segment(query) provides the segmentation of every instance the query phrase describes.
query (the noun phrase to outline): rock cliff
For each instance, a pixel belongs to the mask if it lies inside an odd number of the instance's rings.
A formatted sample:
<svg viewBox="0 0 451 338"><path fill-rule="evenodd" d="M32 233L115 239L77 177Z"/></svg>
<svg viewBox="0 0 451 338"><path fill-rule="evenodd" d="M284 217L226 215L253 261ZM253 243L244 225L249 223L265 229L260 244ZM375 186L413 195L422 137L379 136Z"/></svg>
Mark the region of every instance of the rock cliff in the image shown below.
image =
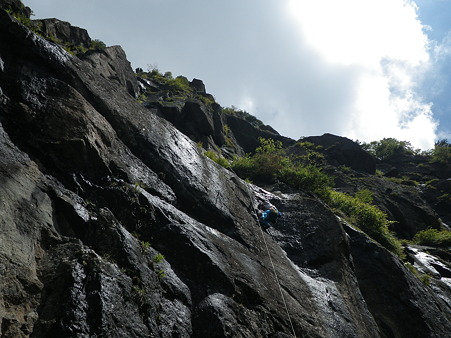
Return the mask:
<svg viewBox="0 0 451 338"><path fill-rule="evenodd" d="M255 150L259 136L272 135L289 146L295 143L267 127L252 129L255 140L243 140L252 124L242 119L225 115L198 80L192 81L189 99L160 100L159 96L168 94L160 85L136 76L120 47L114 46L76 56L66 51L61 45L34 33L14 13L29 17L31 11L14 0L0 0L0 330L2 337L291 337L447 337L451 331L450 290L445 277L449 267L445 264L432 287L424 285L401 260L335 214L325 203L309 192L272 186L260 187L247 183L206 157L197 143L238 154ZM328 135L310 142L340 142L336 147L343 157L328 146L326 155L330 171L337 165L348 165L371 187L375 165L365 153L364 167L349 152L362 150L355 144ZM284 215L265 232L260 226L256 213L257 201L270 200ZM436 220L443 209L430 207L418 191L419 209ZM59 30L61 39L73 39L66 22L62 29L59 22L50 29ZM150 88L155 95L141 104L137 97ZM377 202L395 215L380 191ZM356 183L342 179L342 188L356 190ZM406 218L406 227L413 222Z"/></svg>

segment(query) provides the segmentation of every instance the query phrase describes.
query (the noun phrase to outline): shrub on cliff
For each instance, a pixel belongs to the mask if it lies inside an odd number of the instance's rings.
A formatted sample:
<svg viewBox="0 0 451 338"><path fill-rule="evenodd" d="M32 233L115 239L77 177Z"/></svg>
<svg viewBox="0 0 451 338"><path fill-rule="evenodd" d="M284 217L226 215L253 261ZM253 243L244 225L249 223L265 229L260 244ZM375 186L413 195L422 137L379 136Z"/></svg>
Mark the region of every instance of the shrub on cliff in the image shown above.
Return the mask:
<svg viewBox="0 0 451 338"><path fill-rule="evenodd" d="M313 165L304 165L300 163L295 163L287 156L282 148L282 142L270 139L259 138L260 145L256 150L256 154L235 158L231 165L232 169L242 178L248 178L254 180L272 183L278 180L299 189L311 191L316 193L321 196L325 195L332 184L332 179L322 172L321 169Z"/></svg>
<svg viewBox="0 0 451 338"><path fill-rule="evenodd" d="M435 162L447 165L451 163L451 144L446 140L441 140L437 142L436 142L433 150L432 151L432 162Z"/></svg>
<svg viewBox="0 0 451 338"><path fill-rule="evenodd" d="M380 160L384 160L389 159L397 155L406 154L415 154L417 151L413 149L413 148L409 141L400 141L394 138L385 138L379 141L373 141L369 143L362 143L361 146L362 148Z"/></svg>
<svg viewBox="0 0 451 338"><path fill-rule="evenodd" d="M403 248L400 241L395 236L388 228L392 222L387 219L387 215L379 209L376 206L364 201L360 196L354 197L341 192L331 190L329 193L328 202L331 207L338 209L346 215L351 223L357 226L370 237L400 257L404 257Z"/></svg>
<svg viewBox="0 0 451 338"><path fill-rule="evenodd" d="M205 150L204 155L212 160L218 164L225 168L230 168L230 163L227 159L213 151L206 151Z"/></svg>
<svg viewBox="0 0 451 338"><path fill-rule="evenodd" d="M438 246L451 246L451 231L447 230L427 229L417 233L414 237L412 241L417 244L423 245Z"/></svg>

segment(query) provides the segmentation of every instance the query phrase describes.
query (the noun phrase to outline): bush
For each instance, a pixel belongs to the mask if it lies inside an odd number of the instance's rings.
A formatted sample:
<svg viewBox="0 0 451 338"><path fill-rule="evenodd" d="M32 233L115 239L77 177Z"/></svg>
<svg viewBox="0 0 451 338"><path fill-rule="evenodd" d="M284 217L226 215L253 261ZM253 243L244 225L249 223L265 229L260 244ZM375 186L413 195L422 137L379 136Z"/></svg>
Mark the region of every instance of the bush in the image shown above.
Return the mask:
<svg viewBox="0 0 451 338"><path fill-rule="evenodd" d="M364 190L360 190L355 193L355 198L362 202L371 204L373 201L373 194L370 190L366 189L362 189Z"/></svg>
<svg viewBox="0 0 451 338"><path fill-rule="evenodd" d="M303 166L301 165L293 165L291 166L287 166L281 169L277 176L280 180L296 188L307 190L311 191L315 193L319 196L323 198L327 197L329 192L329 188L333 183L331 178L322 172L319 168L312 165Z"/></svg>
<svg viewBox="0 0 451 338"><path fill-rule="evenodd" d="M90 45L90 49L102 49L106 48L106 44L100 40L96 39L95 39L93 40L92 40Z"/></svg>
<svg viewBox="0 0 451 338"><path fill-rule="evenodd" d="M189 82L187 78L183 76L178 76L174 79L170 78L167 78L163 76L164 79L166 79L166 85L169 89L171 92L188 94L192 92L192 90L190 86L189 87Z"/></svg>
<svg viewBox="0 0 451 338"><path fill-rule="evenodd" d="M392 222L388 220L386 214L375 206L363 201L359 198L353 197L343 193L331 190L329 193L329 199L328 201L331 206L342 211L349 219L351 223L356 225L370 237L382 245L399 256L404 258L403 248L400 242L388 228L388 227Z"/></svg>
<svg viewBox="0 0 451 338"><path fill-rule="evenodd" d="M212 160L218 164L225 168L230 168L230 163L227 159L220 155L219 155L213 151L206 151L205 150L204 155Z"/></svg>
<svg viewBox="0 0 451 338"><path fill-rule="evenodd" d="M430 228L425 230L418 232L414 237L412 241L416 244L422 245L439 246L451 246L451 231L447 230L440 230Z"/></svg>
<svg viewBox="0 0 451 338"><path fill-rule="evenodd" d="M400 141L394 138L385 138L379 141L373 141L369 143L361 143L362 148L380 160L384 160L389 159L397 155L406 154L415 154L416 152L411 145L409 141Z"/></svg>
<svg viewBox="0 0 451 338"><path fill-rule="evenodd" d="M236 107L232 105L231 107L227 107L222 109L222 112L225 114L237 116L247 121L255 126L259 127L264 126L264 123L260 120L255 117L244 110L239 109Z"/></svg>
<svg viewBox="0 0 451 338"><path fill-rule="evenodd" d="M320 168L310 165L295 164L290 158L285 155L281 142L270 139L264 139L260 138L260 146L256 149L256 153L252 156L248 154L244 157L235 158L231 165L233 169L240 177L269 182L273 182L279 180L298 189L308 190L316 193L320 196L325 196L329 188L332 184L332 179L322 172Z"/></svg>
<svg viewBox="0 0 451 338"><path fill-rule="evenodd" d="M451 162L451 144L449 144L447 140L441 140L437 142L436 141L434 148L432 152L432 162L435 162L447 165Z"/></svg>

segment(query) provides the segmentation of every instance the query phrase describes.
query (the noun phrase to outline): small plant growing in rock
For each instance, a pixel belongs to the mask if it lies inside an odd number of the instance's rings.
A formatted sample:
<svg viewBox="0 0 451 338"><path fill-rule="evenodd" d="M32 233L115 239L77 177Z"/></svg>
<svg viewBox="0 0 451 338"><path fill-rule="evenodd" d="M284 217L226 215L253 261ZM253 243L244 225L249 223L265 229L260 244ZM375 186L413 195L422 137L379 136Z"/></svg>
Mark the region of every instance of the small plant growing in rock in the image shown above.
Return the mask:
<svg viewBox="0 0 451 338"><path fill-rule="evenodd" d="M137 285L133 285L132 288L134 296L137 302L141 305L143 305L145 301L145 298L146 292L144 288L140 287Z"/></svg>
<svg viewBox="0 0 451 338"><path fill-rule="evenodd" d="M225 168L229 168L230 167L230 163L227 159L222 156L217 154L213 151L206 151L205 150L204 155L212 160L218 164Z"/></svg>
<svg viewBox="0 0 451 338"><path fill-rule="evenodd" d="M163 269L159 269L161 270L158 270L157 274L160 279L162 279L166 277L166 274L164 270Z"/></svg>
<svg viewBox="0 0 451 338"><path fill-rule="evenodd" d="M140 242L141 252L146 255L150 253L150 243L145 241L142 241Z"/></svg>
<svg viewBox="0 0 451 338"><path fill-rule="evenodd" d="M424 285L429 286L430 286L431 280L431 276L428 274L424 274L419 272L411 263L407 262L404 264Z"/></svg>
<svg viewBox="0 0 451 338"><path fill-rule="evenodd" d="M157 254L153 257L152 261L156 264L160 263L165 259L164 254L163 256L160 252L159 254Z"/></svg>

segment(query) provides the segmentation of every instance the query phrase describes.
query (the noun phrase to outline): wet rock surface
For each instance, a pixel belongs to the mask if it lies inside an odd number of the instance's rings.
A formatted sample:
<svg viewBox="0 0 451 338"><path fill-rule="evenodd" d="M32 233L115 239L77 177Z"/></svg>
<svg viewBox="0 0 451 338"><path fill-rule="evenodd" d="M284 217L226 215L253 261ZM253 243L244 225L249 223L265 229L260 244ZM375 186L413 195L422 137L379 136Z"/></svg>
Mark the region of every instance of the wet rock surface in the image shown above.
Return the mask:
<svg viewBox="0 0 451 338"><path fill-rule="evenodd" d="M178 127L162 118L164 107L155 105L150 110L137 102L129 64L120 47L111 47L79 59L60 47L34 34L0 9L0 201L0 312L2 337L288 337L295 333L297 337L444 337L451 329L449 294L443 291L441 297L418 281L398 259L360 233L341 223L328 207L313 195L302 192L277 193L250 185L204 156L190 133L210 137L217 146L221 144L221 117L198 102L186 102L179 112L191 117ZM258 200L271 200L284 215L264 231L259 223L255 211ZM191 84L202 94L206 90L197 80Z"/></svg>

